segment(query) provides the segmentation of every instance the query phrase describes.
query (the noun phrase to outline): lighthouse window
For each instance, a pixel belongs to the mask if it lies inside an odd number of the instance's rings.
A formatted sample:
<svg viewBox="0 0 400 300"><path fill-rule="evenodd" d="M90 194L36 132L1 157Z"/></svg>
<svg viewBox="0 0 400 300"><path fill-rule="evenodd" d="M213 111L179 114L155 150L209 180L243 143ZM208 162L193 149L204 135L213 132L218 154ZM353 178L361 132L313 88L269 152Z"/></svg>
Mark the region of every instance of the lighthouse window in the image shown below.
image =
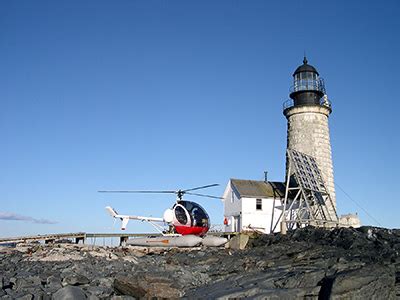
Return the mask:
<svg viewBox="0 0 400 300"><path fill-rule="evenodd" d="M256 199L256 210L262 210L262 199Z"/></svg>

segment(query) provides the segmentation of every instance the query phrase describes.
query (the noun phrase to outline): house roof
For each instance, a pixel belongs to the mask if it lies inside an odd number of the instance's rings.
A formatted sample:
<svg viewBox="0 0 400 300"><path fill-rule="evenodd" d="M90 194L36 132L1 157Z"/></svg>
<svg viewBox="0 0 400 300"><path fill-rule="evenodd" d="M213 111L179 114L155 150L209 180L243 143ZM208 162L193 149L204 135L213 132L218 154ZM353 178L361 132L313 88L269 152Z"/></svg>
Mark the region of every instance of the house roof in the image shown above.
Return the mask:
<svg viewBox="0 0 400 300"><path fill-rule="evenodd" d="M280 182L270 182L251 180L231 179L231 185L233 190L238 193L241 198L245 197L252 198L284 198L285 194L285 187L284 183Z"/></svg>

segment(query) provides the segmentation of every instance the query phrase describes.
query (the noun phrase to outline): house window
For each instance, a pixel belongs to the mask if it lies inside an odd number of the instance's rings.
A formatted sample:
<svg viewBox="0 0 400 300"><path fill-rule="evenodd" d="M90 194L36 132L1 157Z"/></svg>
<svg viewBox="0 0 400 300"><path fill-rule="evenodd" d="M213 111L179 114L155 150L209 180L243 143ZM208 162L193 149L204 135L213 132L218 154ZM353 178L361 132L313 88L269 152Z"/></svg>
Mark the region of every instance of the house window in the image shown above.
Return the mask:
<svg viewBox="0 0 400 300"><path fill-rule="evenodd" d="M256 210L262 210L262 199L256 199Z"/></svg>

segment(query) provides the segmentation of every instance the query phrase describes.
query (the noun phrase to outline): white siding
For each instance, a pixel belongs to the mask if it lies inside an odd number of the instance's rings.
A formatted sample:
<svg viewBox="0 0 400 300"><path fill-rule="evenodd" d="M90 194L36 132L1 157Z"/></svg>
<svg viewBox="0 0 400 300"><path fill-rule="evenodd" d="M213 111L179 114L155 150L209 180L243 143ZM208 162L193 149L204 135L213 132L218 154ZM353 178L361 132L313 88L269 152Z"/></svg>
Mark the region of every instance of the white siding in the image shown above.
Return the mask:
<svg viewBox="0 0 400 300"><path fill-rule="evenodd" d="M275 209L273 209L274 203L274 198L262 198L262 210L256 210L256 198L242 198L242 230L250 230L252 229L259 230L265 233L270 233L271 230L271 226L274 226L278 219L281 213L281 209L278 209L281 204L281 200L275 200ZM279 226L277 226L275 232L279 231ZM273 224L271 224L272 216L274 219Z"/></svg>
<svg viewBox="0 0 400 300"><path fill-rule="evenodd" d="M232 189L230 188L230 184L229 182L229 187L225 193L224 196L224 217L226 217L228 221L228 225L225 226L225 231L228 232L234 231L233 224L234 226L234 217L237 217L241 215L242 211L242 202L240 198L238 198L236 194L232 192Z"/></svg>
<svg viewBox="0 0 400 300"><path fill-rule="evenodd" d="M262 200L262 210L256 210L256 198L238 198L236 194L232 192L231 183L229 182L223 197L224 207L224 217L228 219L228 224L224 228L226 232L234 231L235 218L239 218L240 228L242 230L249 230L253 229L261 231L265 233L270 233L271 227L275 225L279 218L282 211L281 208L282 203L280 199L275 199L275 210L274 207L274 198L257 198ZM280 228L279 223L274 232L279 232ZM274 219L271 225L272 216Z"/></svg>

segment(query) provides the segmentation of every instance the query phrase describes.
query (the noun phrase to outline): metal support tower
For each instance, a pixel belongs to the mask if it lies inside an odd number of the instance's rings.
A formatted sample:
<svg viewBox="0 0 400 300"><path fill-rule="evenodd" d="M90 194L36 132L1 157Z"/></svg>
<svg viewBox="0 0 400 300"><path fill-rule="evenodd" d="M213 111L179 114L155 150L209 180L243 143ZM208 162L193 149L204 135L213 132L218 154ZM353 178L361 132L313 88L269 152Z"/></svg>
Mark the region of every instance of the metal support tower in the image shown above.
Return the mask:
<svg viewBox="0 0 400 300"><path fill-rule="evenodd" d="M285 195L283 209L280 222L281 222L281 232L285 234L287 229L292 229L302 227L309 225L320 227L333 227L338 226L339 222L335 207L328 191L317 164L313 157L289 148L287 151L289 165L287 174Z"/></svg>

